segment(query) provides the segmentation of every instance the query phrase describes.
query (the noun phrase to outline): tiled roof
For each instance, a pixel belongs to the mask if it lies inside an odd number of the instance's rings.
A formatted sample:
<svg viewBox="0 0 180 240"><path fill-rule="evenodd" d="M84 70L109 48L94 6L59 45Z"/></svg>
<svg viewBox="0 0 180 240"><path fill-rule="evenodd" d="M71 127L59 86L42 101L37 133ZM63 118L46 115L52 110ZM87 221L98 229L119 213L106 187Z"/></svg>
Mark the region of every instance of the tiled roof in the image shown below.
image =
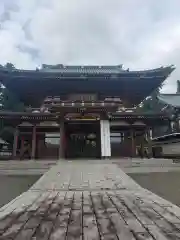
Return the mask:
<svg viewBox="0 0 180 240"><path fill-rule="evenodd" d="M161 101L166 104L171 106L180 108L180 94L160 94L158 97L160 101Z"/></svg>
<svg viewBox="0 0 180 240"><path fill-rule="evenodd" d="M122 65L114 65L116 66L111 65L91 66L90 65L82 66L75 66L61 65L63 64L57 65L46 65L44 64L40 70L39 68L39 72L51 72L58 73L81 74L124 74L136 74L141 75L141 77L146 77L146 73L149 76L151 76L155 74L160 75L165 75L169 74L174 70L174 66L161 67L159 68L147 70L134 71L130 71L129 69L124 70Z"/></svg>
<svg viewBox="0 0 180 240"><path fill-rule="evenodd" d="M38 68L34 70L30 70L16 69L15 67L11 68L7 68L6 66L0 66L0 70L4 72L5 71L11 73L19 73L30 74L39 73L44 76L44 74L52 73L57 74L70 74L74 75L79 74L83 76L84 75L88 74L92 75L101 74L109 74L115 77L118 75L125 76L142 77L142 78L146 77L161 76L167 76L176 68L172 65L166 67L162 67L154 69L145 70L131 71L128 69L123 69L123 65L99 65L101 66L93 65L87 65L81 66L75 65L73 66L60 64L56 65L50 65L44 64L43 63L42 68Z"/></svg>
<svg viewBox="0 0 180 240"><path fill-rule="evenodd" d="M40 106L45 97L50 96L64 96L69 94L78 93L84 94L85 93L95 93L101 96L109 97L116 96L128 101L133 104L138 104L159 86L171 73L175 68L172 66L162 67L154 69L148 70L135 71L123 70L121 66L66 66L62 65L54 66L50 66L44 65L42 69L32 70L23 70L10 67L0 67L0 81L8 90L13 92L19 99L27 105L30 105L35 108Z"/></svg>

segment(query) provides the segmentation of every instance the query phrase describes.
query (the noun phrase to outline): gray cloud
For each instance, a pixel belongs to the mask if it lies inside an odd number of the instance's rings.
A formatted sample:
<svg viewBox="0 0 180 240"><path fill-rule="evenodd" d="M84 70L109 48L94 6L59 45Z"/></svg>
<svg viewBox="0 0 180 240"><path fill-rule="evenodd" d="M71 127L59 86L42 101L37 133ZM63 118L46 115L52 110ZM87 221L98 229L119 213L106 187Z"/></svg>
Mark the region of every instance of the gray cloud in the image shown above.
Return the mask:
<svg viewBox="0 0 180 240"><path fill-rule="evenodd" d="M180 61L180 13L179 15L180 4L179 0L158 0L95 0L50 0L1 0L0 5L0 17L1 21L0 38L0 46L1 50L0 59L0 63L13 62L17 67L24 68L32 68L43 63L54 64L60 63L69 64L124 64L126 68L137 69L151 68L169 64L175 64L177 69L168 80L163 90L167 92L175 91L176 87L176 81L179 77L180 71L179 65Z"/></svg>

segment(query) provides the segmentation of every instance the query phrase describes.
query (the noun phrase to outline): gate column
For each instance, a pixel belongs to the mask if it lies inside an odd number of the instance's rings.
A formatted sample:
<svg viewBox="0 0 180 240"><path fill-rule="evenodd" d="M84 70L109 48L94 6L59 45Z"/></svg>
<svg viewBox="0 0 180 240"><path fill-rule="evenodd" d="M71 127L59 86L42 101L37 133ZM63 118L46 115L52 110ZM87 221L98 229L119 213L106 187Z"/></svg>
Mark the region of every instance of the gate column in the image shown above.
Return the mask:
<svg viewBox="0 0 180 240"><path fill-rule="evenodd" d="M12 158L15 159L16 157L17 152L18 142L19 130L17 126L14 132L14 136L13 147Z"/></svg>
<svg viewBox="0 0 180 240"><path fill-rule="evenodd" d="M59 152L59 159L61 159L65 158L65 132L64 121L61 121L60 124L60 137Z"/></svg>
<svg viewBox="0 0 180 240"><path fill-rule="evenodd" d="M153 154L151 153L153 153L152 149L152 145L151 132L150 134L151 129L149 127L147 130L147 137L148 151L148 157L151 158L152 158Z"/></svg>
<svg viewBox="0 0 180 240"><path fill-rule="evenodd" d="M100 127L101 143L101 157L104 158L110 158L111 156L111 151L110 134L110 124L109 120L100 120Z"/></svg>
<svg viewBox="0 0 180 240"><path fill-rule="evenodd" d="M34 125L32 131L32 144L31 155L31 159L35 159L36 155L36 125Z"/></svg>
<svg viewBox="0 0 180 240"><path fill-rule="evenodd" d="M131 155L132 159L134 157L136 157L136 148L135 137L135 133L134 129L131 129Z"/></svg>

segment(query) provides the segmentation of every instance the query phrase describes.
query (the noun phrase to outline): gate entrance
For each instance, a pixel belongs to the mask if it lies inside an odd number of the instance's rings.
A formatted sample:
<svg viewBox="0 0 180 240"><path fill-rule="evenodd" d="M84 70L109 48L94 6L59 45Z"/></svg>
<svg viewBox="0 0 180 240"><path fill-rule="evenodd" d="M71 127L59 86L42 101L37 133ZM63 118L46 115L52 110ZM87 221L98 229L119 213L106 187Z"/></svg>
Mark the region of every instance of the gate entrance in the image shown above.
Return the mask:
<svg viewBox="0 0 180 240"><path fill-rule="evenodd" d="M79 122L69 122L65 123L66 146L66 149L65 154L66 158L100 158L101 154L100 133L100 125L99 121L85 122L81 121Z"/></svg>

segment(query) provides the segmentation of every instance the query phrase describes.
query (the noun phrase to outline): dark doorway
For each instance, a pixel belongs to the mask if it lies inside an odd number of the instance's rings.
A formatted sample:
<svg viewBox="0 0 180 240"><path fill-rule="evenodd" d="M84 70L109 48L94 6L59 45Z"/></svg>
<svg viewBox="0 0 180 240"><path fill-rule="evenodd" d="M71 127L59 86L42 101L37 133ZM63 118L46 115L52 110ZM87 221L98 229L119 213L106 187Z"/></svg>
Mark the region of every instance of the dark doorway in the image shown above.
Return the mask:
<svg viewBox="0 0 180 240"><path fill-rule="evenodd" d="M99 121L86 122L80 121L82 122L69 122L65 123L66 146L65 154L66 158L100 158L101 153L100 130L100 125Z"/></svg>

